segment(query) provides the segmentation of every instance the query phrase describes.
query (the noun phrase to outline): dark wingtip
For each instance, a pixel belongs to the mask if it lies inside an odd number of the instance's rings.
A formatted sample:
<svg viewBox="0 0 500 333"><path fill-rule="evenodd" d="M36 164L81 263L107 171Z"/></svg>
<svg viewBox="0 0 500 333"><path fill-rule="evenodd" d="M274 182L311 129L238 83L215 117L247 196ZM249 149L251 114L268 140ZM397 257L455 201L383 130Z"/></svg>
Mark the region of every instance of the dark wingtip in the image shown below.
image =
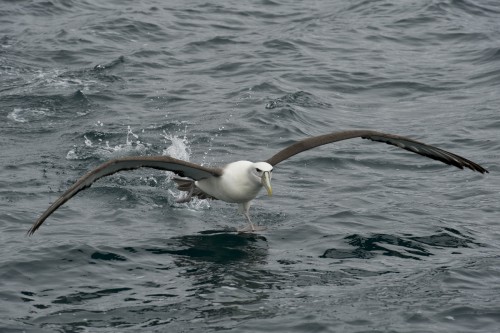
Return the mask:
<svg viewBox="0 0 500 333"><path fill-rule="evenodd" d="M36 230L37 229L34 229L33 227L31 228L26 232L25 236L27 237L31 237L34 233Z"/></svg>
<svg viewBox="0 0 500 333"><path fill-rule="evenodd" d="M478 172L482 174L489 173L489 171L481 166L477 164L473 164L475 165L467 166L466 167L474 171Z"/></svg>
<svg viewBox="0 0 500 333"><path fill-rule="evenodd" d="M26 233L25 236L30 237L31 237L40 226L41 224L37 223L39 222L37 220L30 228Z"/></svg>
<svg viewBox="0 0 500 333"><path fill-rule="evenodd" d="M489 173L489 171L485 168L480 165L469 160L466 160L467 164L464 164L464 166L474 171L478 172L482 174Z"/></svg>

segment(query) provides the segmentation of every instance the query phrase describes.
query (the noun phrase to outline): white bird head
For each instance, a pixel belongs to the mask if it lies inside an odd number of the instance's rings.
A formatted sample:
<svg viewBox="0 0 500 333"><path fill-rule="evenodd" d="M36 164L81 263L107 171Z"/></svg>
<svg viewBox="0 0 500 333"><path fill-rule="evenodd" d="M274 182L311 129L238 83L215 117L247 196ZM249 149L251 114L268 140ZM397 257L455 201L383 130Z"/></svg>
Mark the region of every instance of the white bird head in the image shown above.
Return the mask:
<svg viewBox="0 0 500 333"><path fill-rule="evenodd" d="M273 166L270 164L266 162L256 162L258 163L253 163L252 168L252 170L250 170L251 174L255 176L262 185L266 189L269 196L273 195L272 194L272 191L271 182Z"/></svg>

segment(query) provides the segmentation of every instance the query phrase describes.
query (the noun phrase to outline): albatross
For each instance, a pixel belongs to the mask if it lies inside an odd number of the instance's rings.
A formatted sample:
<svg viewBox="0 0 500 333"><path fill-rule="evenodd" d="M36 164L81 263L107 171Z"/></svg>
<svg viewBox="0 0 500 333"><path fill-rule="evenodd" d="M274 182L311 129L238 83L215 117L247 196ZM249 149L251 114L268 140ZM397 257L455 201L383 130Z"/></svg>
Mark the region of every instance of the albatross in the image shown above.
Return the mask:
<svg viewBox="0 0 500 333"><path fill-rule="evenodd" d="M194 197L216 199L231 203L237 203L240 211L248 222L248 226L237 231L244 232L253 232L264 229L252 223L249 213L250 204L263 187L271 197L272 193L271 180L274 166L297 154L319 146L344 140L356 138L360 138L389 144L461 169L466 168L482 173L489 173L486 169L474 162L455 154L439 148L402 136L368 130L349 130L311 137L298 141L280 151L269 159L260 162L238 161L217 168L207 167L174 158L167 156L137 156L117 158L109 161L88 172L78 180L53 203L43 213L26 233L31 236L44 222L56 210L79 192L89 187L99 179L121 171L148 168L170 171L183 178L173 178L179 190L187 192L184 198L177 202L188 202Z"/></svg>

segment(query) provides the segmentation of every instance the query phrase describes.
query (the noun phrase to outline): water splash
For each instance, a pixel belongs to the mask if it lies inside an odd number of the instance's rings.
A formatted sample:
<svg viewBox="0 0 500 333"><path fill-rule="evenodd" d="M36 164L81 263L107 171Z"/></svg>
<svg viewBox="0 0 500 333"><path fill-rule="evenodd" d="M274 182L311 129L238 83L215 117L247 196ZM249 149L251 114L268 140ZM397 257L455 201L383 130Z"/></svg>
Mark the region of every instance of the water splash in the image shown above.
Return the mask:
<svg viewBox="0 0 500 333"><path fill-rule="evenodd" d="M179 137L168 133L164 130L162 136L165 140L166 144L168 140L172 144L165 149L164 149L162 153L164 155L173 157L185 161L189 161L191 155L191 151L187 137L187 128L185 128L183 136Z"/></svg>
<svg viewBox="0 0 500 333"><path fill-rule="evenodd" d="M85 141L85 145L88 147L92 147L92 143L91 140L88 139L86 135L84 135Z"/></svg>
<svg viewBox="0 0 500 333"><path fill-rule="evenodd" d="M166 144L169 140L171 144L163 150L163 155L170 156L185 161L189 161L191 156L191 150L187 136L187 127L185 127L183 135L181 137L167 133L165 130L162 135ZM202 210L210 208L209 200L205 199L193 198L188 203L176 203L177 200L182 199L185 195L185 193L175 190L169 189L168 191L174 199L173 205L185 207L195 210ZM167 182L173 183L172 179L175 175L171 172L166 172L167 176Z"/></svg>
<svg viewBox="0 0 500 333"><path fill-rule="evenodd" d="M66 159L71 160L82 160L90 158L97 158L100 160L105 160L124 156L139 155L148 155L149 150L154 149L152 144L142 142L139 135L135 133L131 126L127 126L127 131L124 143L119 144L112 146L108 141L104 141L100 137L94 138L92 133L84 135L84 146L76 147L67 152ZM173 157L185 161L189 161L191 156L191 150L187 136L187 127L185 127L183 132L180 136L168 133L164 130L161 135L164 139L166 148L162 150L161 155ZM202 210L210 207L209 200L194 198L188 203L178 204L175 201L184 197L185 193L172 189L175 187L172 180L175 174L171 172L165 171L165 178L163 186L167 187L172 197L172 205L185 207L195 210ZM152 186L158 186L159 182L157 178L148 176L149 177L140 177L140 180ZM103 126L102 122L98 121L95 125L99 127ZM143 133L146 131L142 130L139 132Z"/></svg>
<svg viewBox="0 0 500 333"><path fill-rule="evenodd" d="M140 140L139 139L138 141L139 137L137 134L133 133L132 129L131 128L129 124L127 127L127 131L126 144L127 146L131 146L133 145L133 141L130 138L131 136L138 140L136 140L137 145L141 144Z"/></svg>

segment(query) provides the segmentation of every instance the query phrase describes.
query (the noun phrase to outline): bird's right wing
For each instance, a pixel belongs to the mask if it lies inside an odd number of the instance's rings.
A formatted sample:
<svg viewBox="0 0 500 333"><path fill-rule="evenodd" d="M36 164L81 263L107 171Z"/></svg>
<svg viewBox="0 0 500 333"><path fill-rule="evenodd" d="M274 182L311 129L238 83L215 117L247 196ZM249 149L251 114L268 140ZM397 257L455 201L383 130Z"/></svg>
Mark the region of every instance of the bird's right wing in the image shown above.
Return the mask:
<svg viewBox="0 0 500 333"><path fill-rule="evenodd" d="M132 170L140 168L151 168L173 172L182 177L188 177L197 180L212 177L217 177L222 175L222 170L217 168L208 168L192 163L165 156L133 156L114 159L107 162L90 171L82 177L56 200L39 218L28 231L28 235L32 235L54 211L83 189L90 187L93 183L99 179L113 174L120 171Z"/></svg>

